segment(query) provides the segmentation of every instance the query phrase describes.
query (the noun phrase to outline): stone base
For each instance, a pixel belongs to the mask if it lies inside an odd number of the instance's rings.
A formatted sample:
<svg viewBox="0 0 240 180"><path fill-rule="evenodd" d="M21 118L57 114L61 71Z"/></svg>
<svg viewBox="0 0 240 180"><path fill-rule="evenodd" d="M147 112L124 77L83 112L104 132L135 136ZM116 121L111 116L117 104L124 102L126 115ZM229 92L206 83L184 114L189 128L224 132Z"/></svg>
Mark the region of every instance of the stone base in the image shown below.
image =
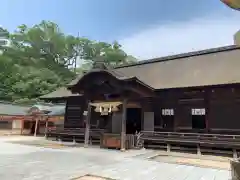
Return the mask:
<svg viewBox="0 0 240 180"><path fill-rule="evenodd" d="M232 160L231 163L231 172L232 180L240 180L240 162L237 158L236 160Z"/></svg>

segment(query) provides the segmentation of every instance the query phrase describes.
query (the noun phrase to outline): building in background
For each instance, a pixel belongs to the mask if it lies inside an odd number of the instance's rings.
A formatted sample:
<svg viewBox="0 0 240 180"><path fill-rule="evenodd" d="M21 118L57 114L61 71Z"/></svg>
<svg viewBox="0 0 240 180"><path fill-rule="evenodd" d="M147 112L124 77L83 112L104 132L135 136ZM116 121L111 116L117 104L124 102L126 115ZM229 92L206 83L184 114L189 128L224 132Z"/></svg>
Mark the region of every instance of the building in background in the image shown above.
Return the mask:
<svg viewBox="0 0 240 180"><path fill-rule="evenodd" d="M48 126L49 128L59 126L63 126L64 121L65 105L57 105L53 104L49 105L43 105L25 106L17 105L5 102L0 102L0 135L20 134L25 135L44 135L46 126L46 122L48 122ZM36 123L38 124L37 129L36 127Z"/></svg>
<svg viewBox="0 0 240 180"><path fill-rule="evenodd" d="M58 105L54 106L51 110L51 111L47 116L48 119L47 119L50 124L48 124L48 127L51 128L51 127L58 128L63 128L64 124L65 109L65 105Z"/></svg>
<svg viewBox="0 0 240 180"><path fill-rule="evenodd" d="M27 118L26 113L29 108L28 106L12 105L14 104L4 102L0 102L0 133L1 135L8 134L21 134L22 127L23 125L23 121Z"/></svg>

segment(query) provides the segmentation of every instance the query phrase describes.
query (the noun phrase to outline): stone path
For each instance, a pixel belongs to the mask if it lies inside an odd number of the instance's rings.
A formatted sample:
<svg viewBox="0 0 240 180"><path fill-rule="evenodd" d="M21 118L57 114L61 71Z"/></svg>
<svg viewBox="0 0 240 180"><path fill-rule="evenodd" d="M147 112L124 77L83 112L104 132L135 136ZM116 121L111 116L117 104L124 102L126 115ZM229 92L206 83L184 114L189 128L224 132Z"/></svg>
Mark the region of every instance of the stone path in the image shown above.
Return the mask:
<svg viewBox="0 0 240 180"><path fill-rule="evenodd" d="M93 148L67 148L55 149L22 145L9 143L6 138L5 140L0 138L0 180L68 180L89 174L97 176L120 180L230 180L229 171L225 170L198 167L160 162L147 160L146 157L155 152L147 150L135 150L123 153L118 151Z"/></svg>

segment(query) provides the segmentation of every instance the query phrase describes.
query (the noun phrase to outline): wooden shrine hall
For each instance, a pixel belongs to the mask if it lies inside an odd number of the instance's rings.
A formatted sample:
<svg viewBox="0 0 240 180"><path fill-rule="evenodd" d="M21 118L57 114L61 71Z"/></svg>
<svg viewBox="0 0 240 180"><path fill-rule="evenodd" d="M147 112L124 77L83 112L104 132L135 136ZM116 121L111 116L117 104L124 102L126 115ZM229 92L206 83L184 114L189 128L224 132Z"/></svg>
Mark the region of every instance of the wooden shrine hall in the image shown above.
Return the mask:
<svg viewBox="0 0 240 180"><path fill-rule="evenodd" d="M99 142L102 147L116 147L123 150L134 147L141 141L145 147L160 148L164 148L168 151L178 149L196 150L197 154L211 151L216 152L230 152L237 156L240 145L240 70L240 47L234 45L224 47L216 48L170 56L143 61L133 64L112 68L105 66L103 56L98 58L95 62L93 69L74 80L64 88L57 90L49 95L42 96L41 99L56 101L66 101L66 106L64 128L50 132L49 130L49 136L65 139L72 138L77 141L82 138L86 146L90 143Z"/></svg>

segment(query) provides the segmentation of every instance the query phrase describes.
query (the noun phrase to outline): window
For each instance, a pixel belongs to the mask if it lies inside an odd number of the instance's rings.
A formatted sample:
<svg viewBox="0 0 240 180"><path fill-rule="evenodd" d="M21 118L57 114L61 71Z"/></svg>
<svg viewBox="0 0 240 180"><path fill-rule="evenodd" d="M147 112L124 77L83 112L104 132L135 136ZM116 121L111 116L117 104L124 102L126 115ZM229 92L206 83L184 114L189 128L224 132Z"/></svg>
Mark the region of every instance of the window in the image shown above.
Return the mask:
<svg viewBox="0 0 240 180"><path fill-rule="evenodd" d="M165 116L173 116L174 114L174 109L162 109L162 115Z"/></svg>
<svg viewBox="0 0 240 180"><path fill-rule="evenodd" d="M201 108L199 109L192 109L192 115L205 115L205 108Z"/></svg>
<svg viewBox="0 0 240 180"><path fill-rule="evenodd" d="M206 127L205 115L206 113L205 108L201 108L197 109L192 109L192 113L191 111L192 117L192 128L195 129L205 129Z"/></svg>
<svg viewBox="0 0 240 180"><path fill-rule="evenodd" d="M163 128L170 130L173 130L175 125L174 116L174 109L162 109L162 111L163 125L162 123Z"/></svg>

